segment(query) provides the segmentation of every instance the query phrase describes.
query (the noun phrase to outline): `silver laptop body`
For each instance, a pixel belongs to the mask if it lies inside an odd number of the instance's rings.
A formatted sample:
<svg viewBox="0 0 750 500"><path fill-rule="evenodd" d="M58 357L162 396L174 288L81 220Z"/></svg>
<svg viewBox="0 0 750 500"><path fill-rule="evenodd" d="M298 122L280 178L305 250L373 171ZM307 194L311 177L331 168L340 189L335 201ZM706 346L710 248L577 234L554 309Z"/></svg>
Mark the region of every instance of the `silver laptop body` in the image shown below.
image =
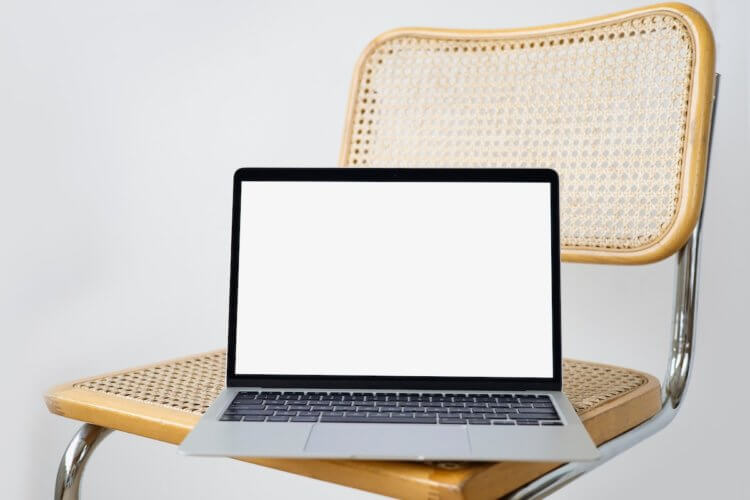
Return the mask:
<svg viewBox="0 0 750 500"><path fill-rule="evenodd" d="M315 169L239 169L234 177L227 386L179 447L187 455L349 459L570 461L596 459L598 451L563 392L560 321L558 178L552 169Z"/></svg>

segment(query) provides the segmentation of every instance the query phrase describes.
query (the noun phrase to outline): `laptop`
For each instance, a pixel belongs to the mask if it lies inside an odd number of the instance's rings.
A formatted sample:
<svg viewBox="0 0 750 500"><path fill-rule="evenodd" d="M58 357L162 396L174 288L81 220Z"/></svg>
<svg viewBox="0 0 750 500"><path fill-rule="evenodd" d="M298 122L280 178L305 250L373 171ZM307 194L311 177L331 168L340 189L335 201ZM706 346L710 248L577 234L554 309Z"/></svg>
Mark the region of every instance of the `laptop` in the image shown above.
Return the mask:
<svg viewBox="0 0 750 500"><path fill-rule="evenodd" d="M560 310L558 179L553 169L250 168L237 170L234 179L227 368L227 386L182 443L179 450L187 455L346 459L571 461L595 459L599 453L562 390Z"/></svg>

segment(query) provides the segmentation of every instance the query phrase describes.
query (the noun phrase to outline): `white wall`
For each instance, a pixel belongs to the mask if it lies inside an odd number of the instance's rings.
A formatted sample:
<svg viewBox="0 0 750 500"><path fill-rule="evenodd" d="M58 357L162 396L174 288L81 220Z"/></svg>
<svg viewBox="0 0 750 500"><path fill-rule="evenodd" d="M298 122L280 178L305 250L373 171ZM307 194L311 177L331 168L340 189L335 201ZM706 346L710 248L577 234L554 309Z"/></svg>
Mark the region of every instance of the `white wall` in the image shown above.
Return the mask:
<svg viewBox="0 0 750 500"><path fill-rule="evenodd" d="M642 0L541 2L461 1L214 2L134 0L122 2L4 0L0 5L0 182L2 375L4 383L2 469L4 498L50 498L59 456L78 424L47 413L40 397L49 386L75 378L223 346L227 309L231 173L238 167L253 165L328 166L336 162L351 69L363 45L381 31L403 25L491 28L523 26L577 19L640 5ZM742 1L694 1L713 26L718 42L718 70L723 74L706 215L697 368L683 412L667 430L563 490L557 498L736 498L748 493L744 479L750 405L743 381L750 342L747 323L748 279L748 152L747 9ZM673 260L638 268L565 265L563 273L565 355L625 365L662 375L672 303ZM178 456L175 447L116 433L98 449L82 485L85 498L289 498L365 498L368 494L224 459L191 459Z"/></svg>

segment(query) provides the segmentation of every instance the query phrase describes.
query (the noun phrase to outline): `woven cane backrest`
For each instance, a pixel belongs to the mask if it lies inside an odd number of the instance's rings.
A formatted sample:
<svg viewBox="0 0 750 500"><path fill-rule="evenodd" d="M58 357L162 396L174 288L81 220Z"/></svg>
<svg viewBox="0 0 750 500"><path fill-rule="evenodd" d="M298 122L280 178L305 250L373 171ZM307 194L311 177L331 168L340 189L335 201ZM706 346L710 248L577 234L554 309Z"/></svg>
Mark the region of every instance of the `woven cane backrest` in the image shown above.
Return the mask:
<svg viewBox="0 0 750 500"><path fill-rule="evenodd" d="M564 260L615 263L644 263L670 256L684 244L697 221L702 201L714 74L714 47L710 30L698 12L679 4L666 4L575 23L522 30L492 31L466 31L427 29L399 29L380 36L369 45L358 62L351 87L340 165L359 167L554 167L560 177L562 255Z"/></svg>

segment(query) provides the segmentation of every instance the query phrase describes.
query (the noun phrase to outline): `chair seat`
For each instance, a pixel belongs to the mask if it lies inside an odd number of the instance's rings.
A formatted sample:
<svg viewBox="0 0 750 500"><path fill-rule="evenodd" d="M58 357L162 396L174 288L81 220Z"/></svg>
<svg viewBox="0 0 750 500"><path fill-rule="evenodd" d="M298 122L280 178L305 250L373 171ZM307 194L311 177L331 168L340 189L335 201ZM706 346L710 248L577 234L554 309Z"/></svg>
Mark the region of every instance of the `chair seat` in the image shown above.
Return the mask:
<svg viewBox="0 0 750 500"><path fill-rule="evenodd" d="M73 419L162 441L179 444L225 385L225 351L221 350L93 377L55 387L44 396L49 412ZM461 498L499 498L560 465L555 463L506 462L491 463L401 462L336 460L269 459L243 458L241 460L377 493L402 498L456 499ZM660 385L656 377L629 369L588 362L564 360L564 391L580 416L592 438L598 445L636 426L657 413L660 407Z"/></svg>

